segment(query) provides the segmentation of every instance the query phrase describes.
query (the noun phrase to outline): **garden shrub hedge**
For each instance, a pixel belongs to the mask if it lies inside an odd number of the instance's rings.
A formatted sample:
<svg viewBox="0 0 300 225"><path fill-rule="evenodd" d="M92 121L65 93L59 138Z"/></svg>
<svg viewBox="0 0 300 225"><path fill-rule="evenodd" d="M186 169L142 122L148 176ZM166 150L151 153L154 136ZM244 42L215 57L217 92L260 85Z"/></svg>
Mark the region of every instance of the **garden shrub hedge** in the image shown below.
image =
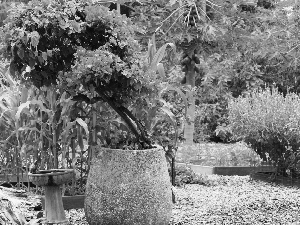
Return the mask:
<svg viewBox="0 0 300 225"><path fill-rule="evenodd" d="M229 112L228 120L230 129L236 139L243 139L248 145L254 149L257 154L265 161L272 161L274 165L277 169L277 173L285 176L300 174L297 168L297 164L299 160L300 134L300 99L298 95L294 93L288 93L284 95L275 88L266 88L265 90L259 89L250 92L244 96L239 97L230 101L228 106Z"/></svg>

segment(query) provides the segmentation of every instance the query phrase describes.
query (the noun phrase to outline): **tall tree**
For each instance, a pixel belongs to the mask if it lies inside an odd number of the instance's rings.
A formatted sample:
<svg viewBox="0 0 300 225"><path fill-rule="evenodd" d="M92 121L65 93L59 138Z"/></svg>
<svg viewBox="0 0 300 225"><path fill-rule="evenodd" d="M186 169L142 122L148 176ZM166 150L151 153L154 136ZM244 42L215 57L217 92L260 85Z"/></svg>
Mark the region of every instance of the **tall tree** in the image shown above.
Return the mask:
<svg viewBox="0 0 300 225"><path fill-rule="evenodd" d="M200 59L206 56L212 48L215 48L215 41L218 37L223 35L224 30L224 23L222 19L224 15L220 12L216 13L218 11L223 11L217 7L223 7L223 4L219 5L215 2L207 1L196 1L192 0L178 1L174 0L167 2L157 0L150 3L141 4L144 6L148 4L148 10L140 9L137 21L139 23L143 23L148 28L147 30L148 34L155 33L157 36L158 41L169 41L174 42L182 54L181 57L181 64L184 77L182 80L183 88L188 99L188 107L184 130L186 142L189 145L193 143L194 124L195 112L195 82L196 76L200 76L201 72L199 68L200 64Z"/></svg>

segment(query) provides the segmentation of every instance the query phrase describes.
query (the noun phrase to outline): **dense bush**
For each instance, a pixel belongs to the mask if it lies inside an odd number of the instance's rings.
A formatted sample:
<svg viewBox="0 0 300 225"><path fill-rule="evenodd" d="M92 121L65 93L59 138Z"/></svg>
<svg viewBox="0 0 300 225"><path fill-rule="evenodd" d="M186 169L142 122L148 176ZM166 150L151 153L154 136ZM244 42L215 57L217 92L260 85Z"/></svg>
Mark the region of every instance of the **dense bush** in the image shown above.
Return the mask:
<svg viewBox="0 0 300 225"><path fill-rule="evenodd" d="M229 102L229 116L230 128L236 138L241 138L257 152L264 161L271 160L277 168L278 173L287 176L287 168L294 176L298 173L296 165L300 158L298 156L300 144L300 100L299 96L293 93L289 93L285 96L278 91L278 89L272 88L273 89L268 88L265 90L255 90L248 94L244 97L240 97Z"/></svg>
<svg viewBox="0 0 300 225"><path fill-rule="evenodd" d="M222 125L227 123L227 100L223 99L217 99L214 101L205 102L199 105L196 112L195 125L195 129L194 142L199 143L203 141L223 142L227 143L231 141L231 134L227 132L223 131L217 132L219 127L222 127Z"/></svg>
<svg viewBox="0 0 300 225"><path fill-rule="evenodd" d="M12 8L5 25L0 30L1 35L0 39L4 44L2 51L4 56L10 60L10 73L16 78L27 84L32 84L39 88L45 86L50 88L54 86L72 96L72 100L89 104L97 102L106 102L123 120L134 136L132 142L140 148L150 148L152 143L146 132L144 125L134 114L133 110L129 110L129 105L134 104L139 97L151 98L153 93L157 93L154 75L156 61L152 63L151 71L147 69L149 63L136 38L137 26L129 19L115 11L111 11L97 1L83 1L79 0L65 1L39 1L35 0L25 5L21 4Z"/></svg>
<svg viewBox="0 0 300 225"><path fill-rule="evenodd" d="M217 67L221 69L220 65L216 64L212 58L210 64L205 70L205 74L203 75L202 82L196 84L197 86L196 102L197 108L196 107L195 130L194 140L197 144L202 141L225 142L226 143L231 141L230 139L231 135L230 132L217 132L219 127L221 127L225 124L227 124L228 108L227 110L228 101L232 96L232 92L227 86L226 81L226 77L219 77L219 73L222 72L215 68ZM211 67L213 63L215 66Z"/></svg>
<svg viewBox="0 0 300 225"><path fill-rule="evenodd" d="M192 169L186 166L175 166L175 175L176 173L175 180L175 186L181 186L185 184L204 184L204 182L203 178L195 173L194 173Z"/></svg>
<svg viewBox="0 0 300 225"><path fill-rule="evenodd" d="M238 1L232 0L227 2L229 10L223 12L231 22L231 28L232 34L225 42L216 40L219 51L212 57L213 55L204 60L208 68L204 80L210 80L211 85L210 88L218 95L218 87L222 88L234 97L238 97L246 91L253 88L262 87L265 83L268 85L275 85L279 92L286 94L288 90L298 93L300 92L299 63L299 41L298 37L299 29L299 2L296 7L293 1L276 1L258 0L256 9L251 12L245 12L229 4L240 4L244 1ZM230 136L230 132L223 127L222 123L227 124L226 114L226 110L214 110L217 108L210 105L196 120L196 130L209 135L209 139L215 141L219 139L227 141ZM217 102L222 104L222 99L217 98ZM207 86L207 81L203 84Z"/></svg>

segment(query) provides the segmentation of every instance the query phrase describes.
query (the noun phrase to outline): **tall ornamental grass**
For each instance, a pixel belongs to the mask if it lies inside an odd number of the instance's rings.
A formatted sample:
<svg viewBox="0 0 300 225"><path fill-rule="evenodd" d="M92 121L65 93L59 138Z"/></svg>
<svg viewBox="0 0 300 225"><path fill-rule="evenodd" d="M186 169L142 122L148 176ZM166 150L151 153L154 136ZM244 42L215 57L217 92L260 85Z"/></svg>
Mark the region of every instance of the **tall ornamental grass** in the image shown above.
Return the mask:
<svg viewBox="0 0 300 225"><path fill-rule="evenodd" d="M300 133L300 99L298 95L293 93L289 93L285 96L278 92L278 90L274 88L268 88L264 90L255 90L243 97L239 97L230 101L228 105L229 109L229 126L235 138L243 140L258 153L261 158L266 161L268 160L272 161L277 168L277 172L286 176L291 172L293 176L299 174L297 167L297 162L299 161Z"/></svg>

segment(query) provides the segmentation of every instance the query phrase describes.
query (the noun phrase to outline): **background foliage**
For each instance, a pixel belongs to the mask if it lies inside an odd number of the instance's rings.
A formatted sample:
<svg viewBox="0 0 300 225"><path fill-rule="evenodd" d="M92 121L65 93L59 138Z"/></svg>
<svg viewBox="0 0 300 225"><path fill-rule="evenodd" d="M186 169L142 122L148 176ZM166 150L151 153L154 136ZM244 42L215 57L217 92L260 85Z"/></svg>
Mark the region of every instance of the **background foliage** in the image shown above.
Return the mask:
<svg viewBox="0 0 300 225"><path fill-rule="evenodd" d="M16 99L8 99L8 93L2 100L2 115L1 126L7 128L1 134L4 138L8 138L7 130L14 133L10 140L16 148L9 148L7 156L10 162L18 163L24 151L30 152L32 148L37 148L35 159L44 154L50 164L60 157L66 157L65 166L80 165L80 171L87 171L83 163L88 162L90 149L86 146L96 143L110 147L132 149L140 146L129 146L134 142L148 142L149 139L168 148L176 146L177 140L182 140L183 123L186 119L186 100L184 95L190 89L181 83L186 77L183 61L186 55L198 58L196 65L196 131L194 142L211 141L234 142L230 122L228 104L236 98L245 96L249 91L274 85L283 96L290 92L299 93L298 37L299 29L299 8L294 1L259 1L253 5L245 5L244 1L234 0L226 1L212 0L206 2L206 13L195 11L203 6L197 0L174 1L152 0L153 1L128 2L121 5L121 15L114 11L115 5L100 5L95 0L92 6L89 1L69 1L63 4L59 1L36 1L13 4L3 3L0 14L3 25L0 30L1 34L2 55L11 60L10 72L17 81L18 89L4 81L6 86ZM43 107L29 102L20 115L21 124L16 123L15 113L22 104L33 100L27 96L26 102L22 102L26 91L32 89L31 83L38 87L59 85L58 90L52 90L56 95L55 99L47 100L48 93L33 91L36 101L44 101ZM25 142L19 142L23 136L27 137ZM85 132L84 126L88 127L91 132ZM22 154L14 157L17 150ZM188 18L195 19L194 24ZM33 118L38 118L33 124ZM43 153L42 148L48 149Z"/></svg>

